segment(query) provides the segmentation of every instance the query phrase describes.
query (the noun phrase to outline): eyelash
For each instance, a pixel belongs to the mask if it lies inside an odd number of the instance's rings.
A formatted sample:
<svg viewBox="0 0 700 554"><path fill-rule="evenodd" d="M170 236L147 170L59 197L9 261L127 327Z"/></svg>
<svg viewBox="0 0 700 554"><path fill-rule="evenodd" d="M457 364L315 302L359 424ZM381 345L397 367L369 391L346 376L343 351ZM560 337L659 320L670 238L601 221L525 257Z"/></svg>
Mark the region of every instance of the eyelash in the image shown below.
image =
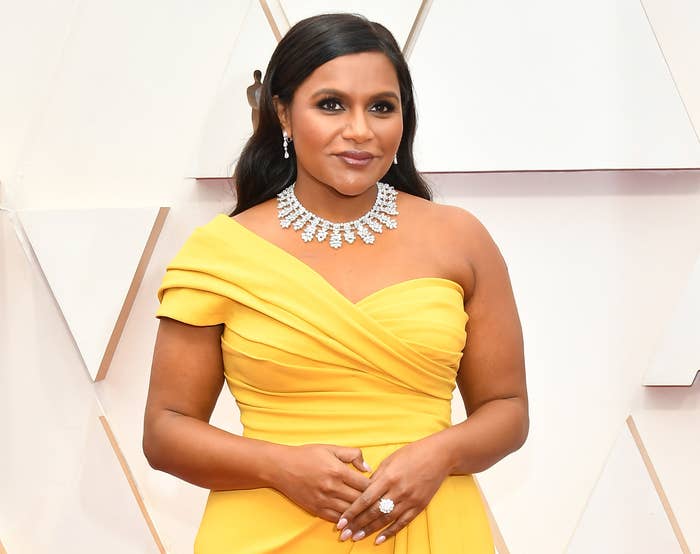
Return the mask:
<svg viewBox="0 0 700 554"><path fill-rule="evenodd" d="M327 109L326 106L330 104L337 104L342 106L341 102L338 98L332 97L326 97L319 101L317 105L320 109L330 112L336 112L341 110L335 109ZM385 109L376 113L385 114L391 113L395 111L395 107L393 103L386 101L380 101L376 103L375 102L374 106L383 106Z"/></svg>

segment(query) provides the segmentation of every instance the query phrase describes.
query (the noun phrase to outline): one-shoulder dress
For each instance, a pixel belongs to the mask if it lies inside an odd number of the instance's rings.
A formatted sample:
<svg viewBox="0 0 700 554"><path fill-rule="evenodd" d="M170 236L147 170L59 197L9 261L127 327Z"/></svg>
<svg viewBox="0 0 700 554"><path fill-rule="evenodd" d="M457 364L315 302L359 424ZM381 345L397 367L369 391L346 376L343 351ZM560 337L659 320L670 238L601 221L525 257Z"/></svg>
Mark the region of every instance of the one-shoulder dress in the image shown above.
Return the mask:
<svg viewBox="0 0 700 554"><path fill-rule="evenodd" d="M195 229L169 264L157 293L160 305L155 317L164 316L196 326L224 324L221 343L226 382L239 408L244 436L289 445L320 443L359 447L372 468L401 446L451 426L451 399L458 367L466 339L466 313L461 285L441 277L416 278L390 285L352 303L306 263L222 213ZM341 542L335 524L310 514L272 488L210 492L195 541L195 554L317 554L482 554L495 552L484 504L472 475L448 476L424 510L408 526L382 544L374 545L376 533L362 540Z"/></svg>

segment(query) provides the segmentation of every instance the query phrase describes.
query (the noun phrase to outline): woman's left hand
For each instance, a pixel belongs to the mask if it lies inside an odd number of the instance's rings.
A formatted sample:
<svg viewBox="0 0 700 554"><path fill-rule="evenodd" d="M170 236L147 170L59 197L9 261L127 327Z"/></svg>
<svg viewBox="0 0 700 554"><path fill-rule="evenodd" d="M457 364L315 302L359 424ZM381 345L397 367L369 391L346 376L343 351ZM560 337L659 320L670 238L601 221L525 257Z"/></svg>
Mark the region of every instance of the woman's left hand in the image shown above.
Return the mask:
<svg viewBox="0 0 700 554"><path fill-rule="evenodd" d="M449 473L448 465L444 455L432 444L424 439L407 445L394 452L382 462L370 478L370 485L340 516L337 527L341 531L340 540L360 540L385 527L375 540L375 544L380 544L406 526L425 508ZM379 501L383 498L391 499L394 504L393 510L386 515L379 510Z"/></svg>

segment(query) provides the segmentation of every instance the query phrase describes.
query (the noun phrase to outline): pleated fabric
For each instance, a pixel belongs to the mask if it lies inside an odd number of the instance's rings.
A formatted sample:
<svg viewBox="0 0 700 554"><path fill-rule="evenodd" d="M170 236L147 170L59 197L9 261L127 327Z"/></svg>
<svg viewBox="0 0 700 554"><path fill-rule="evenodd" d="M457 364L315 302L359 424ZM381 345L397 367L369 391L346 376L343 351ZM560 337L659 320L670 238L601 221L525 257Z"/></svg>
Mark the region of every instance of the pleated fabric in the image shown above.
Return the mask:
<svg viewBox="0 0 700 554"><path fill-rule="evenodd" d="M367 462L374 468L399 447L449 427L452 392L467 333L462 286L451 280L434 276L412 279L382 288L354 304L307 264L222 213L206 224L196 228L169 264L157 294L161 305L155 314L198 326L224 324L221 342L226 382L240 410L244 436L289 445L324 443L360 447ZM427 507L407 527L381 545L374 546L374 535L357 542L340 542L334 524L308 514L277 491L268 488L210 492L195 543L195 554L261 554L274 553L481 554L494 552L492 536L481 498L471 475L448 476Z"/></svg>

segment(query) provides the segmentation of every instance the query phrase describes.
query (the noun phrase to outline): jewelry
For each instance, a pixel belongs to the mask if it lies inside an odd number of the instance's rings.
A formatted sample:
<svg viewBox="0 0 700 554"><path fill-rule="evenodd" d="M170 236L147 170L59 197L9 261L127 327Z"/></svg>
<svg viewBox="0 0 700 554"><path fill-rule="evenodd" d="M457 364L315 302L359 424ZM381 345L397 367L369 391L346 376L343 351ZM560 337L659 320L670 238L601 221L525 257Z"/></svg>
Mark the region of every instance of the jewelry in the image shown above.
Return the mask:
<svg viewBox="0 0 700 554"><path fill-rule="evenodd" d="M329 244L334 249L340 248L343 238L349 245L355 241L355 232L367 244L373 244L376 236L371 232L383 233L383 226L389 229L396 229L397 221L388 215L398 215L396 204L397 192L393 186L377 181L377 197L373 206L366 214L352 221L338 223L330 221L314 214L305 208L299 201L294 192L295 182L288 186L278 194L278 216L281 227L286 228L292 226L296 232L305 226L301 236L304 242L310 242L314 237L320 242L324 241L330 232Z"/></svg>
<svg viewBox="0 0 700 554"><path fill-rule="evenodd" d="M384 514L388 514L392 512L394 508L394 501L386 497L379 500L379 511Z"/></svg>
<svg viewBox="0 0 700 554"><path fill-rule="evenodd" d="M282 133L283 135L283 140L284 158L287 159L289 158L288 145L288 140L290 143L292 139L288 137L287 133L284 129Z"/></svg>
<svg viewBox="0 0 700 554"><path fill-rule="evenodd" d="M394 158L393 162L394 164L398 164L397 155L397 154L396 152Z"/></svg>

